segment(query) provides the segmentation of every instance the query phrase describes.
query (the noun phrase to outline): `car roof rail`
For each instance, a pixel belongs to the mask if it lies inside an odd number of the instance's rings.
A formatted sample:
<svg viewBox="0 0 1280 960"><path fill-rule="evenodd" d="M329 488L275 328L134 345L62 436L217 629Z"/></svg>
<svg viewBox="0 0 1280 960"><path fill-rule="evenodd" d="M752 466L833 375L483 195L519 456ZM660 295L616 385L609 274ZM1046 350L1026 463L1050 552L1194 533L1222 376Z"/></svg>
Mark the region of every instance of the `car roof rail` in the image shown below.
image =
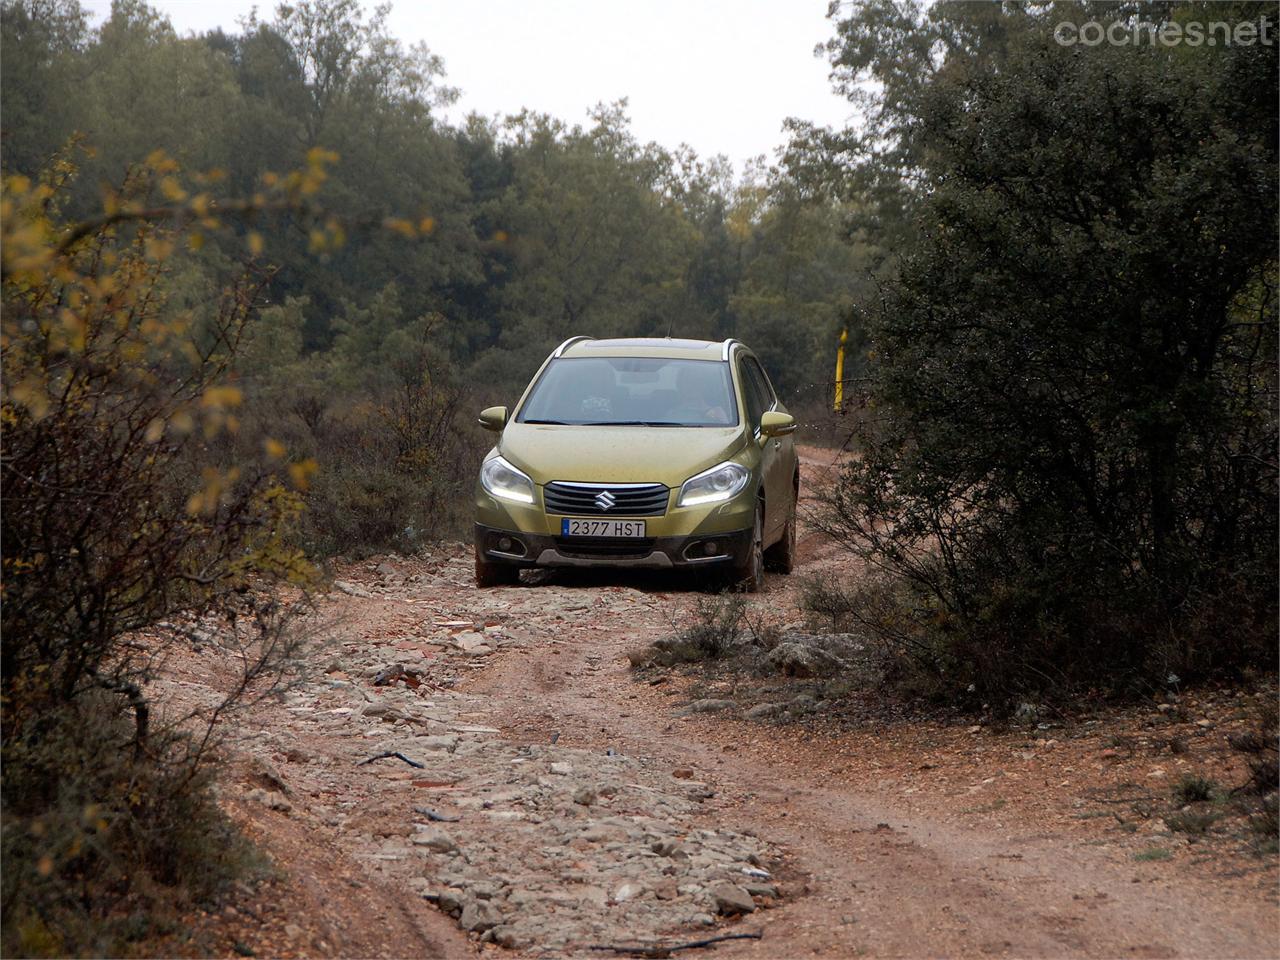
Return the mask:
<svg viewBox="0 0 1280 960"><path fill-rule="evenodd" d="M568 347L577 342L595 339L589 336L581 335L568 338L553 352L552 357L558 359Z"/></svg>
<svg viewBox="0 0 1280 960"><path fill-rule="evenodd" d="M723 341L722 361L728 361L733 349L738 346L742 346L741 342L735 338L729 338Z"/></svg>

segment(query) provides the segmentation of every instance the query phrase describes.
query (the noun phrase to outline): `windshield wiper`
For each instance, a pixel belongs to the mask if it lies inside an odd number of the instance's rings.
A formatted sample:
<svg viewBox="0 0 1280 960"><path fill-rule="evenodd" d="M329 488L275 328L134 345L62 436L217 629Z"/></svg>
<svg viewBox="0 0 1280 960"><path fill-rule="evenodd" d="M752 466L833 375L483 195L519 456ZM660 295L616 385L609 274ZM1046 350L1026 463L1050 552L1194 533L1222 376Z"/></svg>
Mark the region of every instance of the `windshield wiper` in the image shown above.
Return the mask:
<svg viewBox="0 0 1280 960"><path fill-rule="evenodd" d="M528 419L520 421L526 424L545 425L576 425L565 421L550 419Z"/></svg>
<svg viewBox="0 0 1280 960"><path fill-rule="evenodd" d="M635 420L627 420L623 421L595 421L590 425L605 426L634 426L665 427L674 427L683 426L683 424L672 422L666 422Z"/></svg>

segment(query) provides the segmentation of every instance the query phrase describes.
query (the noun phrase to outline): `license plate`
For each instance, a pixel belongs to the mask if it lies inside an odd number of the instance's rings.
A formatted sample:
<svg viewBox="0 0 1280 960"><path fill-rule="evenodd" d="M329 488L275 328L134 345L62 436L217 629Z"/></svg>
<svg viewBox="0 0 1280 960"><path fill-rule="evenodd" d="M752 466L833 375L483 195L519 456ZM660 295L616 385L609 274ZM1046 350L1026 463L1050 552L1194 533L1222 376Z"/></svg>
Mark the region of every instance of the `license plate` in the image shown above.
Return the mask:
<svg viewBox="0 0 1280 960"><path fill-rule="evenodd" d="M615 538L644 538L646 534L646 525L644 520L622 520L612 519L608 520L590 519L562 518L562 536L602 537Z"/></svg>

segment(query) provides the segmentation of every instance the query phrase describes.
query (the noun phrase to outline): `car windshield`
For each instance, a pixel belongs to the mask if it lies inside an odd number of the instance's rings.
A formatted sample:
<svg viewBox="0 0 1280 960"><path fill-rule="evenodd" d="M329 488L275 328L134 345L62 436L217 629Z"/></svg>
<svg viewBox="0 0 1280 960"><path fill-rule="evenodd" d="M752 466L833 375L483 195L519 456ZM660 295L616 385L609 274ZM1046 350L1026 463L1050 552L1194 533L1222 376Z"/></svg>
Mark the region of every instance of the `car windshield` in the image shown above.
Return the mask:
<svg viewBox="0 0 1280 960"><path fill-rule="evenodd" d="M552 361L535 385L518 418L517 422L583 425L625 425L677 427L719 427L737 425L738 415L727 362L679 359L610 357L606 358L560 358Z"/></svg>

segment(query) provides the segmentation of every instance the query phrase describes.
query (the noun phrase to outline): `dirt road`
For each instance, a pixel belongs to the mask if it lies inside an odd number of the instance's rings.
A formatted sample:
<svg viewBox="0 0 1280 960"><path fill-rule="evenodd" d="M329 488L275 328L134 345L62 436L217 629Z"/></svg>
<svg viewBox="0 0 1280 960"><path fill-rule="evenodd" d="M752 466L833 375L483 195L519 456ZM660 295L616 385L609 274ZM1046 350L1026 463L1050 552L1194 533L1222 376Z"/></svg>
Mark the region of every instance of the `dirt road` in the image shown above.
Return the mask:
<svg viewBox="0 0 1280 960"><path fill-rule="evenodd" d="M469 582L469 550L459 546L420 560L391 559L340 570L338 588L323 605L329 639L310 679L281 704L260 706L235 732L239 779L227 801L286 868L267 907L206 918L202 943L216 951L234 940L261 955L605 955L591 946L687 941L733 933L762 934L716 945L720 956L916 956L1271 957L1280 952L1274 861L1239 855L1199 858L1184 840L1141 827L1108 831L1113 798L1138 790L1151 795L1199 755L1116 757L1099 731L999 734L966 725L871 725L854 730L744 718L731 677L699 691L688 678L637 682L625 654L683 623L699 596L669 577L556 573L518 587L478 591ZM774 578L752 607L779 624L798 620L796 576ZM192 659L169 682L185 696L217 680L214 665ZM840 556L810 535L801 542L801 574L838 566ZM832 461L828 452L805 450L804 485L811 492Z"/></svg>

